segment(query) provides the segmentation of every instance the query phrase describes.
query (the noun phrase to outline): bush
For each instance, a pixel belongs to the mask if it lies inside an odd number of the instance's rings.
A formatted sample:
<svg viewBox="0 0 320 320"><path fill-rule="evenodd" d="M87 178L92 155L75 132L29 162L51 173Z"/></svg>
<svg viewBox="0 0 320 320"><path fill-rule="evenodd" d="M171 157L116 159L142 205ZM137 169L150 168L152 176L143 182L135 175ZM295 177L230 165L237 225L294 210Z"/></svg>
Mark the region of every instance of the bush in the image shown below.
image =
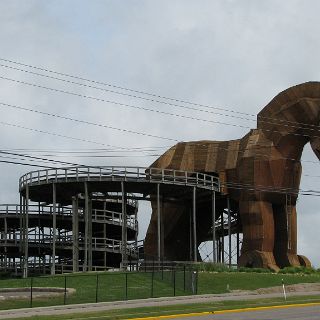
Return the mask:
<svg viewBox="0 0 320 320"><path fill-rule="evenodd" d="M243 267L239 267L238 270L239 272L256 273L270 273L273 272L269 269L261 268L251 268Z"/></svg>
<svg viewBox="0 0 320 320"><path fill-rule="evenodd" d="M315 269L311 267L312 268L302 267L304 266L300 266L296 267L286 267L280 270L279 273L284 274L305 274L309 275L312 274L317 273L318 270L315 270Z"/></svg>
<svg viewBox="0 0 320 320"><path fill-rule="evenodd" d="M209 262L205 263L204 262L197 264L197 270L199 271L216 272L231 272L234 270L229 269L229 267L223 264L219 263L213 263Z"/></svg>
<svg viewBox="0 0 320 320"><path fill-rule="evenodd" d="M197 265L197 269L198 271L215 272L234 272L261 273L268 273L272 272L271 270L262 268L252 268L242 267L238 268L234 267L229 268L227 265L221 263L203 262L198 264Z"/></svg>

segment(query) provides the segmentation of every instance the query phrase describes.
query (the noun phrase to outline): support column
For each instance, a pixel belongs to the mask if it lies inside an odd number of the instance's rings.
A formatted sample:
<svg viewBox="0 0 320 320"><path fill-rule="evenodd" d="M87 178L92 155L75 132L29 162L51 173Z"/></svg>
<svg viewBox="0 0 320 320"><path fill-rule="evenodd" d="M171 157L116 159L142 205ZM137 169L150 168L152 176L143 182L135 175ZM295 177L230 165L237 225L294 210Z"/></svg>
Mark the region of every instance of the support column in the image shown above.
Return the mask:
<svg viewBox="0 0 320 320"><path fill-rule="evenodd" d="M85 241L84 246L85 244L84 261L83 270L86 271L90 271L92 268L92 219L90 210L89 199L89 195L87 182L84 182L84 186L85 206L84 211L85 233Z"/></svg>
<svg viewBox="0 0 320 320"><path fill-rule="evenodd" d="M93 239L92 220L92 201L89 197L88 201L88 242L88 271L92 271L93 261ZM89 194L87 195L89 196Z"/></svg>
<svg viewBox="0 0 320 320"><path fill-rule="evenodd" d="M55 275L56 269L55 263L56 251L56 185L54 182L52 185L52 205L53 203L52 210L52 250L51 269L51 275Z"/></svg>
<svg viewBox="0 0 320 320"><path fill-rule="evenodd" d="M73 259L72 257L73 265L73 272L78 272L79 270L79 220L78 201L78 197L76 197L78 196L72 197L72 229L73 249Z"/></svg>
<svg viewBox="0 0 320 320"><path fill-rule="evenodd" d="M239 225L237 225L237 235L236 233L237 239L237 263L238 265L240 254L240 244L239 229ZM239 215L238 217L237 221L239 219Z"/></svg>
<svg viewBox="0 0 320 320"><path fill-rule="evenodd" d="M194 258L194 262L197 262L197 252L198 254L197 245L197 231L196 214L196 187L193 187L193 220L193 242Z"/></svg>
<svg viewBox="0 0 320 320"><path fill-rule="evenodd" d="M225 248L224 243L224 211L222 211L221 216L221 233L222 231L221 240L221 263L223 264L225 263L224 254L224 246Z"/></svg>
<svg viewBox="0 0 320 320"><path fill-rule="evenodd" d="M104 223L103 226L103 233L104 243L106 247L106 223ZM104 266L106 269L107 265L107 253L105 249L103 253L104 255Z"/></svg>
<svg viewBox="0 0 320 320"><path fill-rule="evenodd" d="M160 203L160 184L157 184L157 234L158 240L157 238L158 248L158 260L160 266L161 258L161 220Z"/></svg>
<svg viewBox="0 0 320 320"><path fill-rule="evenodd" d="M7 239L8 235L7 222L7 217L5 217L4 220L4 236L3 238L5 242L5 247L4 264L4 268L6 272L8 267L7 248Z"/></svg>
<svg viewBox="0 0 320 320"><path fill-rule="evenodd" d="M216 255L216 233L215 224L216 216L215 195L215 191L213 191L212 194L212 230L212 242L213 240L212 247L213 263L215 263L217 262Z"/></svg>
<svg viewBox="0 0 320 320"><path fill-rule="evenodd" d="M232 252L231 241L232 243L231 234L231 215L230 204L230 200L228 196L227 200L228 216L228 253L229 257L228 264L230 269L232 262Z"/></svg>
<svg viewBox="0 0 320 320"><path fill-rule="evenodd" d="M122 261L121 266L123 270L125 269L127 261L127 211L126 213L127 203L126 192L125 188L124 181L121 181L122 202L122 239L121 237L122 243L122 247L121 245L122 251L121 249L122 257Z"/></svg>
<svg viewBox="0 0 320 320"><path fill-rule="evenodd" d="M29 187L30 186L26 185L26 196L24 202L24 260L23 277L26 278L28 277L28 233L28 219L29 199Z"/></svg>
<svg viewBox="0 0 320 320"><path fill-rule="evenodd" d="M194 260L193 259L193 239L192 222L192 211L190 208L189 215L189 241L190 261Z"/></svg>

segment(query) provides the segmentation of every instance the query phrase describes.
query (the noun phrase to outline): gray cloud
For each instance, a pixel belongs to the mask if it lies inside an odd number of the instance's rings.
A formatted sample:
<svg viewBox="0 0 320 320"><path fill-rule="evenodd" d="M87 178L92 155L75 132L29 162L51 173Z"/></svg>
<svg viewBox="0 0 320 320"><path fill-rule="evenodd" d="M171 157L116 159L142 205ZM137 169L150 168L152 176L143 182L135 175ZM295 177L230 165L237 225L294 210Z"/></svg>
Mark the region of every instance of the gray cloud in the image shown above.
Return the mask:
<svg viewBox="0 0 320 320"><path fill-rule="evenodd" d="M318 58L320 53L318 12L320 5L318 1L290 1L290 3L275 1L92 1L14 1L0 1L1 53L2 57L111 83L249 113L254 115L280 91L294 84L320 78ZM237 138L245 134L247 129L205 123L123 108L108 104L15 84L0 79L0 100L8 103L34 107L38 109L157 135L163 135L182 140L210 139L223 140ZM171 142L125 134L110 130L71 124L65 121L0 107L1 120L39 129L93 140L103 143L124 146L149 146L170 145ZM1 148L93 148L97 146L0 125ZM301 197L299 204L299 252L308 254L319 267L318 244L310 227L320 226L320 218L317 214L318 197ZM0 68L0 75L105 98L181 113L179 109L99 92L95 90L71 86ZM17 201L17 182L19 177L29 169L1 164L0 200L5 203ZM99 159L98 164L149 165L154 158ZM244 122L211 114L210 119L255 127L255 122ZM320 180L303 177L302 187L318 189ZM312 174L316 172L315 166L304 162L304 172ZM94 164L95 160L75 159L70 157L63 160ZM143 213L141 224L144 231L147 224L147 213ZM310 149L304 155L304 159L314 159ZM198 112L189 113L198 117L210 118Z"/></svg>

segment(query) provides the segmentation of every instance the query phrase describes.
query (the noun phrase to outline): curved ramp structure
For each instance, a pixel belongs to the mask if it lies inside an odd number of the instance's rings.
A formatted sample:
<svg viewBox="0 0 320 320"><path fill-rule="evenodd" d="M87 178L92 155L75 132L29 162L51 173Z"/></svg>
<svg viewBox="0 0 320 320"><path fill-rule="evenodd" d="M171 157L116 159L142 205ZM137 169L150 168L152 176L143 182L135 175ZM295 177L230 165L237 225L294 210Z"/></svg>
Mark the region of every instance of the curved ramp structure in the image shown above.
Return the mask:
<svg viewBox="0 0 320 320"><path fill-rule="evenodd" d="M176 170L164 170L156 168L124 167L80 167L50 169L29 172L20 178L19 187L21 198L21 203L18 216L4 218L0 210L0 217L7 221L16 219L16 224L20 226L21 234L16 248L20 253L25 277L34 258L38 261L41 254L35 254L33 250L34 242L38 242L38 231L36 236L32 235L33 229L44 224L45 235L40 235L39 249L42 254L45 250L46 262L49 266L52 274L59 272L61 261L73 271L101 269L108 267L125 267L133 260L137 259L136 243L138 230L136 217L137 213L137 200L155 200L155 205L159 213L164 199L172 203L172 199L179 199L180 202L199 203L213 193L219 190L219 181L217 177L201 173ZM39 207L44 203L49 206L50 213L33 213L35 202ZM9 240L6 236L4 245L0 241L0 255L5 249L4 258L8 259ZM158 236L156 243L157 253L161 252L161 240ZM6 234L7 229L2 231Z"/></svg>

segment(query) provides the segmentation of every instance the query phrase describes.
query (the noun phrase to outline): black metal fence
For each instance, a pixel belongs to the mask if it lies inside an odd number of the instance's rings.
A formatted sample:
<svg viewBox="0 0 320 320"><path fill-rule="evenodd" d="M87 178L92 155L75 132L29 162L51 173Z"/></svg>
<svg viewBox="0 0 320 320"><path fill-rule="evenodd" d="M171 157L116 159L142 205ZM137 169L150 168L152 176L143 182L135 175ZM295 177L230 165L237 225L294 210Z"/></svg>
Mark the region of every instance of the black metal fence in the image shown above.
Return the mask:
<svg viewBox="0 0 320 320"><path fill-rule="evenodd" d="M86 273L36 277L22 279L0 280L0 295L7 297L1 304L0 309L43 306L67 304L103 302L125 300L197 294L197 271L190 266L177 266L144 264L140 266L139 271L123 272ZM6 294L5 290L14 291L14 300L7 299L10 293Z"/></svg>

